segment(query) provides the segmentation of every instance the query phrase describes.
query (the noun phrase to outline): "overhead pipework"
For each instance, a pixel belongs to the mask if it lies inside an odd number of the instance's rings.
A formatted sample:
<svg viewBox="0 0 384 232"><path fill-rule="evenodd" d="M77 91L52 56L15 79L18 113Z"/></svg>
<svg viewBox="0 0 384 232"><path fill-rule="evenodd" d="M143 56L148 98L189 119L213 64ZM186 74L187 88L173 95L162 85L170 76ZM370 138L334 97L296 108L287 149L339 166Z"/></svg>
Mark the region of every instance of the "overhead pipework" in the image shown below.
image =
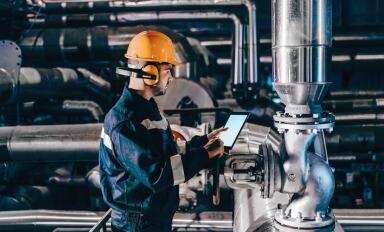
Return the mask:
<svg viewBox="0 0 384 232"><path fill-rule="evenodd" d="M45 18L38 17L30 18L29 22L38 27L46 25L53 26L66 26L78 23L81 25L125 25L156 21L188 19L195 19L204 20L228 18L234 22L234 33L233 56L235 64L233 70L233 80L232 91L235 97L242 101L251 100L257 98L259 85L258 80L258 50L256 6L255 1L249 0L182 0L165 0L159 1L155 0L143 1L87 1L89 2L79 1L61 2L45 0L33 0L29 2L38 7ZM237 16L231 13L240 7L247 9L245 14L237 12ZM243 50L248 53L243 56ZM248 67L245 73L244 67ZM242 25L247 22L247 26ZM157 11L154 13L150 11ZM205 13L198 12L204 11Z"/></svg>

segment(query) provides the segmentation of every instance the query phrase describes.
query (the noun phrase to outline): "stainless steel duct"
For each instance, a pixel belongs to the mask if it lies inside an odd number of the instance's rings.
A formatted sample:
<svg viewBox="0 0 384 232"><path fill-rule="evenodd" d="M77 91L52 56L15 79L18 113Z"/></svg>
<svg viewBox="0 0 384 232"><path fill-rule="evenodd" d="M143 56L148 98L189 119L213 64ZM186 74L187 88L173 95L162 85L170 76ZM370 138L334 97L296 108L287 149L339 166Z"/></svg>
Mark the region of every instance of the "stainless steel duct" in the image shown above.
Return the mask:
<svg viewBox="0 0 384 232"><path fill-rule="evenodd" d="M272 4L273 10L272 25L273 73L274 85L282 101L286 106L286 113L303 114L316 113L321 111L320 104L327 86L326 78L328 70L329 47L331 46L331 33L332 29L331 18L331 1L326 0L316 1L302 1L292 0L284 1L274 0Z"/></svg>
<svg viewBox="0 0 384 232"><path fill-rule="evenodd" d="M0 160L4 162L46 162L69 161L94 161L98 159L98 150L99 140L102 124L83 124L81 125L64 125L42 126L30 126L0 127Z"/></svg>

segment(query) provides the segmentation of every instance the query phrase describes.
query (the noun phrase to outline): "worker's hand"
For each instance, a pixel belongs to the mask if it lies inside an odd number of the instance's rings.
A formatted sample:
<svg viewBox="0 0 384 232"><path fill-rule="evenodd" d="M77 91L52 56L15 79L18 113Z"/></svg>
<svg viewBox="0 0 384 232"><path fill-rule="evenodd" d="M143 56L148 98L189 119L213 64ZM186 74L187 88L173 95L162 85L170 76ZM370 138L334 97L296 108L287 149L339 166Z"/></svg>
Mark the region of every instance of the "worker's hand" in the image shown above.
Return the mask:
<svg viewBox="0 0 384 232"><path fill-rule="evenodd" d="M216 137L210 139L206 145L204 145L204 147L208 153L210 159L217 156L221 157L223 155L224 151L224 145L223 141Z"/></svg>
<svg viewBox="0 0 384 232"><path fill-rule="evenodd" d="M228 128L221 127L221 128L216 129L212 131L212 132L207 135L208 140L214 139L213 138L218 136L221 132L226 131Z"/></svg>

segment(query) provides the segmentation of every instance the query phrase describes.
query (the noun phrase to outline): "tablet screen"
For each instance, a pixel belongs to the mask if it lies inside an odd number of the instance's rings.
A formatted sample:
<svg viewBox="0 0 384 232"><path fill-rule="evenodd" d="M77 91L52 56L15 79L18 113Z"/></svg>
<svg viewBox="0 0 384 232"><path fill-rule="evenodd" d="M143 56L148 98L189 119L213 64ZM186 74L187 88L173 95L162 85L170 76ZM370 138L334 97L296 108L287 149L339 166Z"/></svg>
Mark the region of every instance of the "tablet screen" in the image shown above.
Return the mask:
<svg viewBox="0 0 384 232"><path fill-rule="evenodd" d="M226 123L225 127L229 129L220 133L219 137L224 143L224 147L231 148L234 144L237 138L237 137L246 121L248 117L248 113L240 113L236 114L231 114Z"/></svg>

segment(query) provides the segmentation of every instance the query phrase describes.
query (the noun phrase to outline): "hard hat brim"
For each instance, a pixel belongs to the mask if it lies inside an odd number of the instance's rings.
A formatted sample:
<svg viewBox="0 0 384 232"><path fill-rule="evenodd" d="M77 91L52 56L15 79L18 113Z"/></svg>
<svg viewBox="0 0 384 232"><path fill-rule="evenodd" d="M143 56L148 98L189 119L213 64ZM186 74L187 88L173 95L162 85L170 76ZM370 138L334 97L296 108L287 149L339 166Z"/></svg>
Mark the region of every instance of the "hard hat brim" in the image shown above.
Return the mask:
<svg viewBox="0 0 384 232"><path fill-rule="evenodd" d="M159 63L159 61L154 59L146 58L141 58L129 56L126 54L125 53L125 58L133 60L143 61L150 62L155 62ZM168 60L163 63L168 63L173 65L176 66L183 64L179 62L174 58L173 60Z"/></svg>

